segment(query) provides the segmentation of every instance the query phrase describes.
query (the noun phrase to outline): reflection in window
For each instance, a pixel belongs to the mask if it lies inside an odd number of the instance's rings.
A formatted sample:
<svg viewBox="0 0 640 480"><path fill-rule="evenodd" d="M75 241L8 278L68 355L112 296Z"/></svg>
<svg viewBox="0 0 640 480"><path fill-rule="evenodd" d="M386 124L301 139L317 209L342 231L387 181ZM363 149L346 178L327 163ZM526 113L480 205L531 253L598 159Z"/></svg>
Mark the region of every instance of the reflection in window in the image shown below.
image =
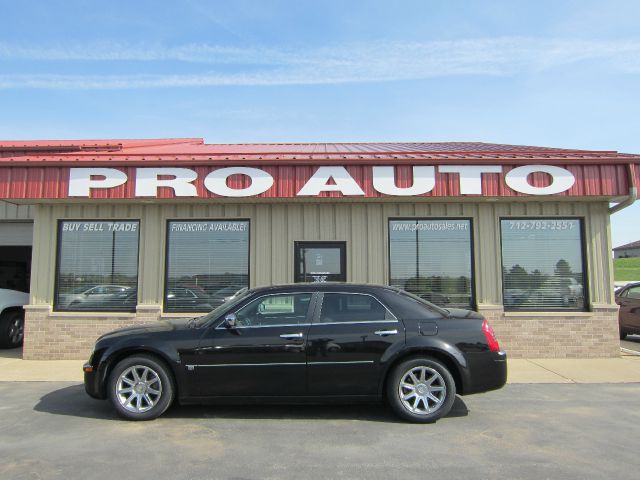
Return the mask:
<svg viewBox="0 0 640 480"><path fill-rule="evenodd" d="M505 310L584 310L586 306L585 297L581 221L577 219L502 219L501 224L502 239L503 295Z"/></svg>
<svg viewBox="0 0 640 480"><path fill-rule="evenodd" d="M390 255L390 284L405 290L440 306L447 307L473 308L472 287L472 264L471 221L462 219L448 220L390 220L389 225Z"/></svg>
<svg viewBox="0 0 640 480"><path fill-rule="evenodd" d="M307 315L312 295L311 293L294 294L274 295L259 298L244 307L237 312L237 325L247 327L254 326L258 327L269 326L294 325L305 323L307 319Z"/></svg>
<svg viewBox="0 0 640 480"><path fill-rule="evenodd" d="M249 238L249 221L169 221L168 226L167 255L167 282L165 294L165 310L171 312L207 312L229 300L239 291L248 286Z"/></svg>
<svg viewBox="0 0 640 480"><path fill-rule="evenodd" d="M320 323L362 322L392 320L395 319L382 304L370 295L354 294L326 293L324 296L321 310Z"/></svg>
<svg viewBox="0 0 640 480"><path fill-rule="evenodd" d="M137 300L138 255L139 221L60 221L58 238L59 255L56 273L56 293L54 303L56 310L77 311L135 311Z"/></svg>

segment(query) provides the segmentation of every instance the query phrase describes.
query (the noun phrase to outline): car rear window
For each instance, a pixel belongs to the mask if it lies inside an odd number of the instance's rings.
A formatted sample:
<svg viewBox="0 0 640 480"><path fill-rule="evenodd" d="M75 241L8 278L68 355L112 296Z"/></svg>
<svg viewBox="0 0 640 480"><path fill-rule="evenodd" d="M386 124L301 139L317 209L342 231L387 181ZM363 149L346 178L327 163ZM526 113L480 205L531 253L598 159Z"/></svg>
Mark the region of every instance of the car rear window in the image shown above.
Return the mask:
<svg viewBox="0 0 640 480"><path fill-rule="evenodd" d="M395 317L373 296L361 294L333 293L325 293L322 305L320 320L321 323L339 323L376 321L395 320Z"/></svg>

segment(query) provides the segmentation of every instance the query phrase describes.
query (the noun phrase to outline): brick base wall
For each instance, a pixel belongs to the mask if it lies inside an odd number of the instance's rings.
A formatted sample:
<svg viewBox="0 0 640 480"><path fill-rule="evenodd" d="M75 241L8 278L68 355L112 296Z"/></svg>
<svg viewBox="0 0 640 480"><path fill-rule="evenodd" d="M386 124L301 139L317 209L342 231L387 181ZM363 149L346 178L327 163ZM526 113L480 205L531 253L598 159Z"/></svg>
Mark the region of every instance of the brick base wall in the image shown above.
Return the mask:
<svg viewBox="0 0 640 480"><path fill-rule="evenodd" d="M486 317L496 332L502 348L507 351L509 358L574 358L615 357L620 355L617 305L607 305L595 306L591 312L549 313L524 313L504 312L502 306L485 306L479 306L478 311ZM160 307L153 305L139 305L136 313L122 314L53 313L50 306L30 305L25 307L25 339L23 358L35 360L72 359L88 359L97 338L108 331L128 326L156 321L162 316Z"/></svg>
<svg viewBox="0 0 640 480"><path fill-rule="evenodd" d="M152 322L160 319L161 309L157 306L151 306L139 305L136 313L109 314L52 312L51 306L45 305L26 305L25 310L25 338L23 350L23 359L33 360L88 359L93 349L96 339L103 334L116 329L133 325Z"/></svg>
<svg viewBox="0 0 640 480"><path fill-rule="evenodd" d="M511 358L599 358L616 357L620 355L620 346L618 324L618 305L594 305L591 312L547 312L541 313L517 312L504 312L502 306L479 306L478 311L485 316L495 331L501 346Z"/></svg>

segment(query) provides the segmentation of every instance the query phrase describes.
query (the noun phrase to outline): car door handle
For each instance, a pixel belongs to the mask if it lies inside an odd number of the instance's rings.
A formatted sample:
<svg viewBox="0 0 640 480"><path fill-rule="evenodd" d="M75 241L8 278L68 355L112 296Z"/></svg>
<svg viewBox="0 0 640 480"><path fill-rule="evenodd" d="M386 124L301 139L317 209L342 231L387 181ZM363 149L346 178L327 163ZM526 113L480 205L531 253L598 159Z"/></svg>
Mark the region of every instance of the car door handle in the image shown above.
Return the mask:
<svg viewBox="0 0 640 480"><path fill-rule="evenodd" d="M373 332L377 335L381 336L396 335L398 332L397 328L393 330L380 330Z"/></svg>
<svg viewBox="0 0 640 480"><path fill-rule="evenodd" d="M290 334L282 334L281 333L280 338L287 339L296 339L301 338L303 337L303 333L292 333Z"/></svg>

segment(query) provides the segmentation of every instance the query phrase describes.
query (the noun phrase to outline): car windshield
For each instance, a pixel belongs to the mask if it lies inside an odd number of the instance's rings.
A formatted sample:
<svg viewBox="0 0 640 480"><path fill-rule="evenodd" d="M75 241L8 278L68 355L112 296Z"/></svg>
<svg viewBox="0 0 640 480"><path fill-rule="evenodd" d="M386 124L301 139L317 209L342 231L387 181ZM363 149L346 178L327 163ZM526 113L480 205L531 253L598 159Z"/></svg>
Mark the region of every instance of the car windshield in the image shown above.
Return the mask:
<svg viewBox="0 0 640 480"><path fill-rule="evenodd" d="M204 325L210 321L219 317L223 313L227 311L231 310L238 304L246 297L254 291L246 288L238 292L236 296L227 301L228 302L223 303L213 310L207 314L197 319L194 324L195 327L199 327Z"/></svg>

